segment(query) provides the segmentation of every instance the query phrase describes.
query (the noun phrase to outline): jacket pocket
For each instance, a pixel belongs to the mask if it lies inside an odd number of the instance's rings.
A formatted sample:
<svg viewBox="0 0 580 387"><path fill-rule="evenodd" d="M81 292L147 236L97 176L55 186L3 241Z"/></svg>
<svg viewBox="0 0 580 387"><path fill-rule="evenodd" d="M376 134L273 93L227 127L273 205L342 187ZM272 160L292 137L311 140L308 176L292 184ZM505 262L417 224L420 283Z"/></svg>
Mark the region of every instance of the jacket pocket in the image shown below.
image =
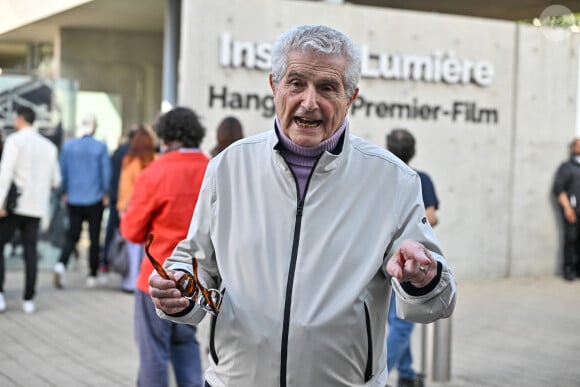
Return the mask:
<svg viewBox="0 0 580 387"><path fill-rule="evenodd" d="M365 318L367 335L367 363L365 369L365 383L369 381L373 376L372 370L373 364L373 347L372 332L370 318L368 308L366 303L364 303Z"/></svg>

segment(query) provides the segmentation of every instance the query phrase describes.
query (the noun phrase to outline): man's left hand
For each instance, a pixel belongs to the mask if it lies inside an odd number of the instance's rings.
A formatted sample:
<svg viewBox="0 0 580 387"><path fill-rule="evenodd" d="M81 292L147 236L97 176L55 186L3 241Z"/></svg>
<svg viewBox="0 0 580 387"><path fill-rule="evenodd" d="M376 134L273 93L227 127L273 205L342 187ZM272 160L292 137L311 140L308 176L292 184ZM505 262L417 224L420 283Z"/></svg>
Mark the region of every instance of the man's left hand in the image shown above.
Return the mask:
<svg viewBox="0 0 580 387"><path fill-rule="evenodd" d="M418 288L424 287L430 283L437 274L437 262L425 247L419 243L411 240L404 240L394 254L387 263L387 272L393 277L402 282L409 282L414 286Z"/></svg>
<svg viewBox="0 0 580 387"><path fill-rule="evenodd" d="M2 209L0 209L0 218L4 218L4 217L8 216L8 214L6 210Z"/></svg>
<svg viewBox="0 0 580 387"><path fill-rule="evenodd" d="M102 203L104 207L108 207L109 203L110 203L110 199L108 195L104 195L102 199Z"/></svg>

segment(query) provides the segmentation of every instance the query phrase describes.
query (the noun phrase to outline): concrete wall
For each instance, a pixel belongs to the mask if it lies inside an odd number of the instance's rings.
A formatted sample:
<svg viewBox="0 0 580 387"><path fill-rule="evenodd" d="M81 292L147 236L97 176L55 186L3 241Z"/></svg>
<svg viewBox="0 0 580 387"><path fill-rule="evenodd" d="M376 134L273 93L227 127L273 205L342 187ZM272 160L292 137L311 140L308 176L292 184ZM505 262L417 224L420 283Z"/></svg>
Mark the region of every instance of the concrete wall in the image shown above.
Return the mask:
<svg viewBox="0 0 580 387"><path fill-rule="evenodd" d="M559 215L556 211L551 193L551 188L555 171L559 164L568 158L568 145L574 136L577 123L578 69L578 48L580 41L578 34L570 35L564 40L555 40L543 30L527 26L519 26L518 31L517 66L515 75L516 95L514 108L515 116L512 151L513 163L510 236L511 246L508 257L508 274L516 276L530 276L557 273L559 258Z"/></svg>
<svg viewBox="0 0 580 387"><path fill-rule="evenodd" d="M80 91L96 91L119 95L122 100L122 119L124 128L134 123L144 122L149 123L155 119L160 109L161 93L162 50L163 40L162 34L96 30L66 28L61 30L61 77L79 80Z"/></svg>

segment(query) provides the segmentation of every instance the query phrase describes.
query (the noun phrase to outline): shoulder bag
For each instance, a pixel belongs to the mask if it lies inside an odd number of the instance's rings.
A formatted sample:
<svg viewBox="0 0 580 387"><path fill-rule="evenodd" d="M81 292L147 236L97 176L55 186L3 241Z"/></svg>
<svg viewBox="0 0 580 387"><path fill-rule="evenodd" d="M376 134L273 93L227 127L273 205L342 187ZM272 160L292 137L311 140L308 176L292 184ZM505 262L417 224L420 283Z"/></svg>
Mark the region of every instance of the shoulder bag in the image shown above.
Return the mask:
<svg viewBox="0 0 580 387"><path fill-rule="evenodd" d="M20 197L20 192L14 182L12 182L6 198L4 202L3 208L9 213L13 213L17 206L17 202L19 195Z"/></svg>

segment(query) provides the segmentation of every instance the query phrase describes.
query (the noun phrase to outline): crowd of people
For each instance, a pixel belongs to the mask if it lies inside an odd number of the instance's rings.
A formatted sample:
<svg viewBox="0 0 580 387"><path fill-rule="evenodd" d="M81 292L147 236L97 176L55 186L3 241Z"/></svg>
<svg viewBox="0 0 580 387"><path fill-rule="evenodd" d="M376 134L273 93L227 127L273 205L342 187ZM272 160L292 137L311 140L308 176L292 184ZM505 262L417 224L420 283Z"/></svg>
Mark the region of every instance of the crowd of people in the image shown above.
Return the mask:
<svg viewBox="0 0 580 387"><path fill-rule="evenodd" d="M272 49L272 70L268 79L275 105L274 129L245 139L240 121L227 116L216 129L217 143L208 156L200 148L206 132L195 110L179 106L165 113L151 126L137 125L126 132L129 139L110 156L104 143L96 139L97 118L88 114L81 123L82 136L63 143L59 161L56 147L33 129L34 111L20 106L15 119L16 133L8 137L0 165L0 204L6 199L11 181L21 192L15 208L0 210L0 252L14 230L19 228L25 239L26 278L23 309L28 313L35 312L36 249L39 221L48 206L51 190L58 189L69 215L66 239L54 271L56 288L66 287L67 262L80 238L83 222L88 222L90 241L87 287L96 287L99 270L104 272L113 257L106 255L116 231L127 241L128 267L121 281L121 290L135 294L135 335L139 352L138 386L168 386L168 368L171 363L178 386L291 386L385 386L391 368L399 366L399 386L417 386L417 374L405 374L404 357L391 355L390 346L407 354L409 344L404 342L411 328L398 329L396 321L427 323L452 315L456 297L456 283L432 228L436 223L437 198L426 203L427 175L406 165L414 154L398 154L396 149L415 141L407 130L392 131L385 149L352 134L347 111L359 93L362 53L347 35L323 25L296 26L280 35ZM196 326L208 313L212 319L208 370L202 371ZM3 291L4 265L0 265L0 311L7 309ZM103 249L100 231L105 208L109 213ZM21 166L43 165L30 171Z"/></svg>

